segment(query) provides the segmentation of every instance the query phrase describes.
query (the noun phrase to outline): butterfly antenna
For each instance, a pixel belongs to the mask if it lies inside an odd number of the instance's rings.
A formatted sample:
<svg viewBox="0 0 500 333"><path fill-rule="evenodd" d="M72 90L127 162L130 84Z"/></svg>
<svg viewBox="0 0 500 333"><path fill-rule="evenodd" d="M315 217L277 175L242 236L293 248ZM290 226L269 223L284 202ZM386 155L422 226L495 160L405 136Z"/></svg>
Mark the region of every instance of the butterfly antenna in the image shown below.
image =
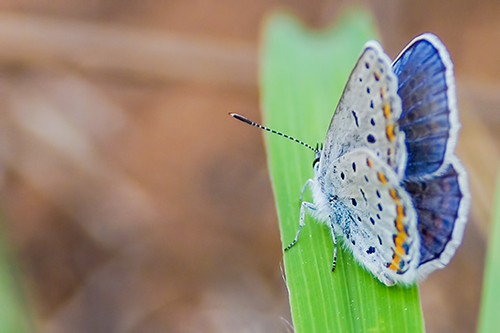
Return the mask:
<svg viewBox="0 0 500 333"><path fill-rule="evenodd" d="M269 132L273 133L291 140L300 144L314 151L314 152L318 152L319 150L314 148L308 144L302 141L283 133L279 132L275 130L264 126L250 120L245 117L235 113L229 113L229 115L239 120L252 126L254 126Z"/></svg>

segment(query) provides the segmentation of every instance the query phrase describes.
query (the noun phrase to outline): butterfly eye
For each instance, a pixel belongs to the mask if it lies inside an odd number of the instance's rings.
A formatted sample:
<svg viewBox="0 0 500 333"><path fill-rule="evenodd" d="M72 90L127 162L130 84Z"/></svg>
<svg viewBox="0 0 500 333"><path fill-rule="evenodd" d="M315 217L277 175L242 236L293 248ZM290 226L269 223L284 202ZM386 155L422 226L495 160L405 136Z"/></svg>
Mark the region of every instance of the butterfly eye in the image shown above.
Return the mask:
<svg viewBox="0 0 500 333"><path fill-rule="evenodd" d="M316 164L320 161L320 157L316 157L315 160L314 159L312 166L313 164L313 168L314 168Z"/></svg>

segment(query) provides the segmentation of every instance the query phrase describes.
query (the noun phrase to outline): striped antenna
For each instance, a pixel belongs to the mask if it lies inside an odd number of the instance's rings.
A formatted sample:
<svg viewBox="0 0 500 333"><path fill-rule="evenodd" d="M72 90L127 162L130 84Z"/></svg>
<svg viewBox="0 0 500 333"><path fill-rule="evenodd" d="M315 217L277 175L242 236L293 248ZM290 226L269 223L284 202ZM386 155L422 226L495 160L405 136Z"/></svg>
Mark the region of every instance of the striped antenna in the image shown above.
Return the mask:
<svg viewBox="0 0 500 333"><path fill-rule="evenodd" d="M298 143L312 150L318 154L319 150L314 148L308 144L302 141L283 133L279 132L275 130L264 126L250 120L245 117L235 113L229 113L229 115L243 122L248 124L259 128L286 138Z"/></svg>

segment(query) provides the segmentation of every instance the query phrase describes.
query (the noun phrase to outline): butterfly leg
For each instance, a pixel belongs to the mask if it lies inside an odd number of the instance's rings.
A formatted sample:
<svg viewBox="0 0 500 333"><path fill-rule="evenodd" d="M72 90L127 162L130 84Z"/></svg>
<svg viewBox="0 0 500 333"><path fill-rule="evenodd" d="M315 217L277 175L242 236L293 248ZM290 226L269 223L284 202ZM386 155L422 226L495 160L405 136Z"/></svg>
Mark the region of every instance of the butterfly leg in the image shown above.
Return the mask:
<svg viewBox="0 0 500 333"><path fill-rule="evenodd" d="M308 179L304 185L301 191L301 193L299 198L299 202L302 202L303 196L307 188L313 180L312 179Z"/></svg>
<svg viewBox="0 0 500 333"><path fill-rule="evenodd" d="M305 210L307 209L311 211L315 211L316 207L312 203L306 202L305 201L301 203L300 214L299 224L299 228L293 241L283 250L285 251L289 250L292 247L297 243L302 227L306 224L304 223L305 215Z"/></svg>
<svg viewBox="0 0 500 333"><path fill-rule="evenodd" d="M330 225L331 234L333 243L333 255L332 268L332 272L335 270L337 257L337 243L336 236L334 230L334 226L332 222ZM330 220L332 220L331 217Z"/></svg>

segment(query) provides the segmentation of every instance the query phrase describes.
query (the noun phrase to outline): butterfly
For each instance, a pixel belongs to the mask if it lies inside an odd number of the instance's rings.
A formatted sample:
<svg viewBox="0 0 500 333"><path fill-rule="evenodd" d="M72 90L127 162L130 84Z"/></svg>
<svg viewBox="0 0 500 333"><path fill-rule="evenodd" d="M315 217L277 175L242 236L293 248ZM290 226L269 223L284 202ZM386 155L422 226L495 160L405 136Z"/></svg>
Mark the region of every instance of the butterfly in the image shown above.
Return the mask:
<svg viewBox="0 0 500 333"><path fill-rule="evenodd" d="M452 61L443 43L433 34L425 33L412 40L392 63L378 42L370 41L366 43L351 73L332 119L322 146L314 148L299 140L256 123L236 113L231 116L249 124L291 139L315 151L314 177L307 180L301 193L299 227L294 240L285 250L290 250L299 240L306 213L325 223L330 229L334 246L332 271L336 267L337 236L360 264L388 287L397 283L410 284L423 279L432 272L447 265L461 243L468 216L470 197L466 172L454 152L460 126ZM302 197L307 188L311 190L313 202L302 201Z"/></svg>

